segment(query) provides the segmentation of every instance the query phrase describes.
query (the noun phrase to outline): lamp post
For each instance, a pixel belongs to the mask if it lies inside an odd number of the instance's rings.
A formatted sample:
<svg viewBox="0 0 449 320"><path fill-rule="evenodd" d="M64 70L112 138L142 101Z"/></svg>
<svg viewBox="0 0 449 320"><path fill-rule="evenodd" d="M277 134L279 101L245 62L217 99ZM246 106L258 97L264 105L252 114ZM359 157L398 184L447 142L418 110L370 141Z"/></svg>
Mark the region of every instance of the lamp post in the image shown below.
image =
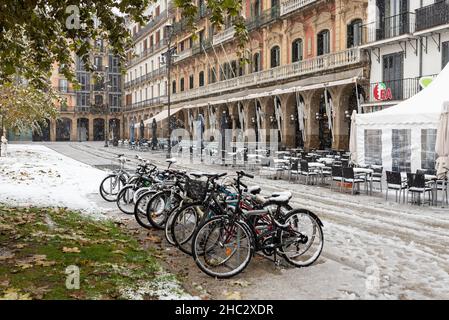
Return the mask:
<svg viewBox="0 0 449 320"><path fill-rule="evenodd" d="M109 147L108 143L109 119L110 110L109 109L109 93L110 81L108 76L108 72L109 66L105 66L105 75L106 81L104 82L105 88L105 94L106 96L104 106L106 118L105 121L105 142L104 147Z"/></svg>
<svg viewBox="0 0 449 320"><path fill-rule="evenodd" d="M168 40L167 51L163 54L165 57L165 61L167 72L167 97L168 119L168 143L167 158L171 158L171 121L170 107L171 109L171 82L170 71L172 62L172 58L177 56L175 54L176 48L171 48L171 44L173 35L173 24L168 24L165 26L167 31L166 34L168 34Z"/></svg>

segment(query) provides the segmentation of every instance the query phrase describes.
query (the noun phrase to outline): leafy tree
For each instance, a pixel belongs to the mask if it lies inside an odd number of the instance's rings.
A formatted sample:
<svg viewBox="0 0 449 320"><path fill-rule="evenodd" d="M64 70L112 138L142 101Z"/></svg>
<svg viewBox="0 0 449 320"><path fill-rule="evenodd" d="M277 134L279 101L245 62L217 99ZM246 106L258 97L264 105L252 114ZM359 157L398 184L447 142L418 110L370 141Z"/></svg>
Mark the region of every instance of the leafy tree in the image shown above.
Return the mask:
<svg viewBox="0 0 449 320"><path fill-rule="evenodd" d="M57 110L54 103L64 103L64 101L52 92L48 92L23 84L16 84L9 83L0 85L0 117L4 127L21 131L32 129L37 132L41 132L41 125L46 122L45 119L54 119L57 115Z"/></svg>
<svg viewBox="0 0 449 320"><path fill-rule="evenodd" d="M131 35L126 26L127 18L144 25L149 18L144 16L144 11L153 0L0 0L0 84L13 82L14 77L20 76L29 80L29 84L37 88L49 87L48 81L53 66L57 62L61 67L61 71L70 82L76 82L74 73L72 69L73 63L72 52L83 58L87 70L93 71L92 63L89 59L89 54L95 39L106 39L114 54L119 55L124 62L126 49L131 43ZM242 0L206 0L206 4L210 11L210 21L219 28L223 25L225 15L233 18L241 50L247 37L244 21L240 15ZM194 18L198 10L195 0L174 0L175 5L181 9L183 17L188 21L188 25L195 30ZM84 41L89 38L93 41Z"/></svg>

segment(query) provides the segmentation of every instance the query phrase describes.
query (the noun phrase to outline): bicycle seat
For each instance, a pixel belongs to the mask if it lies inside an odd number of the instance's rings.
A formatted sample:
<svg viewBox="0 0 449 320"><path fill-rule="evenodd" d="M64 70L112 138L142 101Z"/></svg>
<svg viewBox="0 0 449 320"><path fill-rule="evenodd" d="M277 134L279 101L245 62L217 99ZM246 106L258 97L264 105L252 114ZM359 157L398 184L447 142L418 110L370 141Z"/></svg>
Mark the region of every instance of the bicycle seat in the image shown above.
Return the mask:
<svg viewBox="0 0 449 320"><path fill-rule="evenodd" d="M204 176L206 175L202 172L191 172L190 175L196 178L199 178Z"/></svg>
<svg viewBox="0 0 449 320"><path fill-rule="evenodd" d="M271 201L277 203L285 203L289 201L292 197L292 196L291 192L286 191L284 192L276 192L271 195L272 196L268 198L267 201Z"/></svg>
<svg viewBox="0 0 449 320"><path fill-rule="evenodd" d="M170 158L165 160L167 161L165 162L172 163L176 163L177 162L176 158Z"/></svg>
<svg viewBox="0 0 449 320"><path fill-rule="evenodd" d="M244 191L250 193L254 195L256 195L260 193L261 191L261 187L259 186L251 186L249 187Z"/></svg>

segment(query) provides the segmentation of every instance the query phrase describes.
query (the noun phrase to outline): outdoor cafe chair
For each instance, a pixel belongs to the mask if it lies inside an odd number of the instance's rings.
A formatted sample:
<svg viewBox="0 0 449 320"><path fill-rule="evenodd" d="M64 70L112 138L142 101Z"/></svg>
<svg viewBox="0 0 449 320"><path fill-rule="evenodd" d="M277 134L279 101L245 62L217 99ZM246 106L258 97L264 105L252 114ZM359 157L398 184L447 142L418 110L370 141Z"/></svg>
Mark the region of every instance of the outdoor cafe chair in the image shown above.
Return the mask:
<svg viewBox="0 0 449 320"><path fill-rule="evenodd" d="M414 195L418 194L418 204L421 204L421 200L420 196L423 195L423 204L425 199L425 194L428 193L429 198L428 196L429 203L433 203L433 196L432 187L429 187L425 180L425 175L422 173L415 174L411 173L407 173L407 182L408 186L407 193L407 203L410 191L412 194L412 201L414 204Z"/></svg>
<svg viewBox="0 0 449 320"><path fill-rule="evenodd" d="M334 183L334 182L340 184L340 191L342 190L343 178L342 167L333 165L331 171L331 191Z"/></svg>
<svg viewBox="0 0 449 320"><path fill-rule="evenodd" d="M291 163L289 171L289 183L293 174L294 175L296 176L296 180L298 180L300 174L299 169L299 160L292 160Z"/></svg>
<svg viewBox="0 0 449 320"><path fill-rule="evenodd" d="M358 190L360 190L360 183L365 183L366 185L366 180L364 179L355 177L353 168L351 167L343 167L343 182L346 183L351 183L351 193L354 194L354 188L357 184Z"/></svg>
<svg viewBox="0 0 449 320"><path fill-rule="evenodd" d="M316 179L318 175L318 174L316 171L312 170L309 169L308 162L305 160L301 160L300 165L300 175L305 177L306 184L308 184L310 178L317 180Z"/></svg>
<svg viewBox="0 0 449 320"><path fill-rule="evenodd" d="M386 196L386 200L388 200L388 191L393 189L396 193L396 202L400 203L401 195L402 193L403 195L403 199L405 202L405 195L407 187L407 182L402 180L402 176L401 176L400 172L387 171L386 173L387 185ZM398 196L398 192L399 194L399 199Z"/></svg>
<svg viewBox="0 0 449 320"><path fill-rule="evenodd" d="M370 178L371 185L372 184L376 183L380 185L379 186L380 192L382 192L382 185L383 167L381 166L373 166L375 165L371 166L371 169L374 171Z"/></svg>

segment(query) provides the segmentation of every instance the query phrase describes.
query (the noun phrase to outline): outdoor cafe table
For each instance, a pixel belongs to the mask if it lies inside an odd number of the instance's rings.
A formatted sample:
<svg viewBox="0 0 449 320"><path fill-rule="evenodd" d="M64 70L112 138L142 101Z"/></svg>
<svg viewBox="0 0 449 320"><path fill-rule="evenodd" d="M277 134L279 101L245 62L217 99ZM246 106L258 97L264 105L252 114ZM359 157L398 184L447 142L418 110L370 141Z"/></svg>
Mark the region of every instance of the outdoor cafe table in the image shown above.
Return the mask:
<svg viewBox="0 0 449 320"><path fill-rule="evenodd" d="M425 181L430 183L431 181L431 185L432 191L433 199L437 199L437 195L435 195L435 192L438 192L437 187L437 179L438 179L436 175L426 174L424 174L424 177ZM401 176L403 181L406 182L407 180L407 173L405 172L401 172ZM435 202L431 203L434 204L434 203Z"/></svg>
<svg viewBox="0 0 449 320"><path fill-rule="evenodd" d="M327 165L331 165L335 160L336 159L325 157L327 158L320 158L316 161L323 163L325 163Z"/></svg>

